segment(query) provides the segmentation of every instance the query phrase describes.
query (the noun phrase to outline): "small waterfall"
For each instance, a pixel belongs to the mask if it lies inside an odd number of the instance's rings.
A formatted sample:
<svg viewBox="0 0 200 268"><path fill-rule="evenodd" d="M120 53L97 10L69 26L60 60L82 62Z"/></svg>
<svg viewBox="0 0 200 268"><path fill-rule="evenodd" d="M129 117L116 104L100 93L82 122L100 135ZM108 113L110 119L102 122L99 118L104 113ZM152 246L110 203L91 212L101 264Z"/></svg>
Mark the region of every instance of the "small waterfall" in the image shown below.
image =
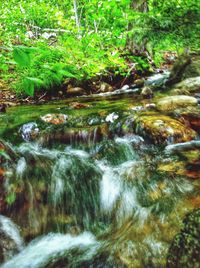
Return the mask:
<svg viewBox="0 0 200 268"><path fill-rule="evenodd" d="M193 191L193 187L190 182L180 177L170 179L167 177L161 177L157 180L157 175L153 167L149 166L149 159L144 156L143 161L136 153L130 139L124 138L116 138L116 147L119 144L123 145L123 157L124 161L120 164L120 155L114 155L118 162L113 161L111 157L102 161L96 161L103 174L100 186L101 210L115 222L115 225L120 227L125 221L131 218L138 222L142 227L154 213L159 219L159 221L164 222L176 204L178 198L185 194ZM154 163L150 163L151 166Z"/></svg>
<svg viewBox="0 0 200 268"><path fill-rule="evenodd" d="M165 71L164 73L153 74L155 75L148 77L145 84L147 85L159 87L163 87L165 84L165 83L169 77L170 73L169 71Z"/></svg>
<svg viewBox="0 0 200 268"><path fill-rule="evenodd" d="M129 161L124 163L119 166L114 168L111 166L107 166L103 163L99 163L100 168L104 171L100 187L101 191L101 206L102 210L111 215L114 216L117 224L120 225L128 218L137 214L137 216L140 220L141 224L146 219L150 212L147 208L142 208L137 198L137 189L134 185L134 179L137 179L134 174L139 165L143 165L144 163L136 161Z"/></svg>
<svg viewBox="0 0 200 268"><path fill-rule="evenodd" d="M71 218L75 225L77 224L88 229L91 223L92 224L100 217L99 206L99 183L101 176L101 171L89 154L82 150L74 149L68 146L65 150L61 151L54 149L49 150L35 143L24 143L18 149L19 155L22 155L17 162L15 169L7 180L7 189L9 189L11 184L15 183L20 190L16 198L16 204L20 215L20 209L24 214L23 202L27 211L23 217L23 221L27 229L32 230L33 235L49 228L48 219L53 217L57 222L55 231L61 230L65 227L56 220L57 217L62 221L66 218ZM17 217L17 223L21 219L14 210L12 213Z"/></svg>
<svg viewBox="0 0 200 268"><path fill-rule="evenodd" d="M67 234L66 235L62 234L57 234L51 233L46 236L37 239L31 242L22 252L17 255L11 260L4 264L1 268L12 268L16 267L25 268L36 268L49 267L50 264L63 257L67 257L68 253L69 255L73 254L73 250L79 250L82 261L89 259L95 254L100 244L96 241L94 236L91 233L85 232L75 237L71 235ZM78 256L74 256L75 260L74 261L78 263Z"/></svg>
<svg viewBox="0 0 200 268"><path fill-rule="evenodd" d="M114 267L118 268L125 267L162 267L169 244L168 234L172 236L172 230L180 228L180 211L186 211L183 200L193 192L194 188L191 182L180 176L175 177L169 173L158 173L157 168L161 161L160 152L152 146L148 146L141 137L134 135L129 135L121 137L116 136L112 141L105 138L98 142L94 142L93 136L88 144L75 142L52 146L48 148L41 144L26 142L15 148L18 158L13 166L8 166L12 171L7 178L5 185L14 187L17 191L15 204L9 207L13 220L21 225L26 242L32 240L20 253L4 264L2 268L22 267L43 268L71 267L75 268L96 267Z"/></svg>

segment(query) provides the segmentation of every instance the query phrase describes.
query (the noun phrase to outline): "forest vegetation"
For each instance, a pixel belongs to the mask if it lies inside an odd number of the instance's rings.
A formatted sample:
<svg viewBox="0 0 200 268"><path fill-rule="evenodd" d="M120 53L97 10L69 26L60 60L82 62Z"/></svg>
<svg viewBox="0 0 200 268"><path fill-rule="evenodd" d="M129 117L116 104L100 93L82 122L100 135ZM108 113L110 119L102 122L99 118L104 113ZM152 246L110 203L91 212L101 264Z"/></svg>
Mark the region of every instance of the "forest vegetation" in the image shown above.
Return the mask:
<svg viewBox="0 0 200 268"><path fill-rule="evenodd" d="M81 0L11 0L1 2L0 9L0 71L1 79L15 92L33 96L35 91L56 91L68 79L73 78L78 84L96 78L120 76L125 77L135 74L135 71L144 72L152 70L152 63L158 67L162 62L164 52L169 51L181 54L185 49L194 50L198 49L200 28L200 2L195 0L171 0L167 1L161 0L108 0L104 1L94 0L85 1Z"/></svg>

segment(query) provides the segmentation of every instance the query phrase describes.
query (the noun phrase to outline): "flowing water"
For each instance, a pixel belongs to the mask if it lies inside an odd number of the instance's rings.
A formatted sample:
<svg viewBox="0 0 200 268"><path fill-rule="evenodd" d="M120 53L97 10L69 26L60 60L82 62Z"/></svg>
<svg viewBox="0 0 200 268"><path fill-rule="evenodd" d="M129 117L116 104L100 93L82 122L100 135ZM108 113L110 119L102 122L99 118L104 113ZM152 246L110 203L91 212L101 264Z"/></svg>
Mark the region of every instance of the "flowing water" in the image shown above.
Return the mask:
<svg viewBox="0 0 200 268"><path fill-rule="evenodd" d="M198 186L196 182L184 176L160 170L159 166L164 163L170 163L174 161L173 157L167 154L163 146L153 145L136 134L132 127L133 113L137 113L137 108L143 105L133 93L127 95L105 96L89 98L79 98L80 103L89 105L79 109L73 109L70 104L76 99L35 106L25 106L10 108L7 114L0 116L0 135L7 143L8 149L2 162L4 182L2 186L6 194L5 198L7 202L0 218L0 231L14 241L17 251L4 258L1 268L19 268L99 267L165 267L167 252L174 235L180 230L182 220L185 214L195 207L193 200L197 195ZM66 124L51 124L42 122L40 117L50 113L61 113L67 116Z"/></svg>

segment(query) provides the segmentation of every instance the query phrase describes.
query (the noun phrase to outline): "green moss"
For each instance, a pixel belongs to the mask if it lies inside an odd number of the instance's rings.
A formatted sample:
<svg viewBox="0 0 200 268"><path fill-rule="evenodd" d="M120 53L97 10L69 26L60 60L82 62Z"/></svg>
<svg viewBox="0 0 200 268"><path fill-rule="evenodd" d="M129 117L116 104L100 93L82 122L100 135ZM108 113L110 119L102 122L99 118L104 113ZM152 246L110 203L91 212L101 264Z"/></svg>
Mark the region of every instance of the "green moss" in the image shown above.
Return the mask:
<svg viewBox="0 0 200 268"><path fill-rule="evenodd" d="M168 256L167 267L170 268L199 268L200 266L200 243L199 239L200 235L200 209L198 209L193 212L187 215L184 221L182 230L174 239L170 248Z"/></svg>

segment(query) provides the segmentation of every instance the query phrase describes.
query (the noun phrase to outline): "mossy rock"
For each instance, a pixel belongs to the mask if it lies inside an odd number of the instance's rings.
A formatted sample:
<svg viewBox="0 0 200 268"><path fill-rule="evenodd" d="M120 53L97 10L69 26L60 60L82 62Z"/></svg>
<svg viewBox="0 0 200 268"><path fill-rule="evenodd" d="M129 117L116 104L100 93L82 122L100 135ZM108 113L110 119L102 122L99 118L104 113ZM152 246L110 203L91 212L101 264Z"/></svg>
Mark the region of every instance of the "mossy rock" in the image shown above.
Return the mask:
<svg viewBox="0 0 200 268"><path fill-rule="evenodd" d="M162 114L151 112L153 113L144 113L135 118L135 127L136 131L138 134L143 136L156 144L178 143L188 141L194 139L196 136L196 132L187 126L177 120L165 115L160 115Z"/></svg>
<svg viewBox="0 0 200 268"><path fill-rule="evenodd" d="M187 215L184 221L184 225L183 228L179 234L175 237L169 250L167 261L167 268L199 268L200 266L200 209L198 209Z"/></svg>
<svg viewBox="0 0 200 268"><path fill-rule="evenodd" d="M176 96L168 96L160 99L157 103L157 108L161 111L173 111L173 110L181 107L196 106L198 105L198 102L196 98L189 96L182 95L178 95Z"/></svg>
<svg viewBox="0 0 200 268"><path fill-rule="evenodd" d="M196 77L188 78L174 85L171 89L169 93L171 94L169 95L180 95L184 94L184 95L197 93L200 92L200 76Z"/></svg>

